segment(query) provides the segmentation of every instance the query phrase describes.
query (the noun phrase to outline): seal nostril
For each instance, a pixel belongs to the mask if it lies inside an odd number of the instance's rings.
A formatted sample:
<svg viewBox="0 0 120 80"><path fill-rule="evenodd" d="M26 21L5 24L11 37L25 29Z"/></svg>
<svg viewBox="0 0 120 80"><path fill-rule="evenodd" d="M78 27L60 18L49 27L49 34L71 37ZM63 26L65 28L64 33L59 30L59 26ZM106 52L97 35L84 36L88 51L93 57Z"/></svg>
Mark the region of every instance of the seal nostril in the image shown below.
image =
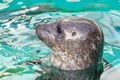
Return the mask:
<svg viewBox="0 0 120 80"><path fill-rule="evenodd" d="M75 36L76 34L76 32L72 32L72 36Z"/></svg>

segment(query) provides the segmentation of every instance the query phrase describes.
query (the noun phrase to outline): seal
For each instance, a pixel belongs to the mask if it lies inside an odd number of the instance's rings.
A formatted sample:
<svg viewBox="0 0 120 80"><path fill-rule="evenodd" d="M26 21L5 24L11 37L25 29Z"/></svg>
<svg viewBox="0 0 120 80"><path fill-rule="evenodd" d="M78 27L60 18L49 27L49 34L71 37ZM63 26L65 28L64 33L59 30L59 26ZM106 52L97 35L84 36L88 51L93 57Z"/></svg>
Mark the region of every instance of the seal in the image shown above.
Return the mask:
<svg viewBox="0 0 120 80"><path fill-rule="evenodd" d="M36 26L36 33L39 39L41 40L49 46L53 51L50 57L51 62L53 66L51 71L56 75L54 76L58 75L57 76L55 80L99 80L101 74L103 70L102 60L104 37L102 31L98 25L93 21L85 18L73 17L69 17L65 18L61 18L54 22L46 24L40 24ZM54 80L53 78L50 80Z"/></svg>

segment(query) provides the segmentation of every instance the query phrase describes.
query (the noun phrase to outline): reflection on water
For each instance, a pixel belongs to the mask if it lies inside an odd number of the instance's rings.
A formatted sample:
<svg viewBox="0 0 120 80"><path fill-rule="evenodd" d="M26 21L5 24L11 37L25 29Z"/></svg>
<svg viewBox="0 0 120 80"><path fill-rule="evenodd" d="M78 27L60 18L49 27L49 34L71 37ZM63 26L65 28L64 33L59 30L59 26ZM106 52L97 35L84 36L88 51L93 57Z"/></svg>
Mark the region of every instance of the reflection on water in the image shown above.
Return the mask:
<svg viewBox="0 0 120 80"><path fill-rule="evenodd" d="M119 80L120 78L119 74L120 76L120 64L119 64L115 66L110 68L110 69L104 71L104 72L101 77L101 80ZM120 62L120 61L119 60L119 62Z"/></svg>
<svg viewBox="0 0 120 80"><path fill-rule="evenodd" d="M15 79L22 80L35 80L35 78L41 74L45 73L44 72L40 67L42 65L36 65L31 63L27 64L22 64L22 62L24 62L39 59L46 56L47 55L51 52L51 50L37 38L35 32L35 25L39 23L47 23L51 21L55 20L60 17L75 16L84 17L92 19L96 21L102 29L105 37L104 57L105 61L110 64L111 68L107 70L104 72L102 77L101 80L112 80L116 78L114 78L111 79L109 78L114 76L111 72L118 74L120 73L116 72L119 70L115 68L117 67L118 68L120 67L115 65L118 65L119 64L120 58L119 54L120 48L120 22L119 24L120 18L120 12L118 11L114 11L104 12L100 11L94 12L90 12L72 13L52 12L45 13L33 15L26 15L17 11L18 12L5 13L0 14L0 78L3 80L17 80ZM115 80L118 80L117 77L119 77L118 75ZM114 66L116 66L116 67L111 67ZM108 74L111 73L110 75Z"/></svg>

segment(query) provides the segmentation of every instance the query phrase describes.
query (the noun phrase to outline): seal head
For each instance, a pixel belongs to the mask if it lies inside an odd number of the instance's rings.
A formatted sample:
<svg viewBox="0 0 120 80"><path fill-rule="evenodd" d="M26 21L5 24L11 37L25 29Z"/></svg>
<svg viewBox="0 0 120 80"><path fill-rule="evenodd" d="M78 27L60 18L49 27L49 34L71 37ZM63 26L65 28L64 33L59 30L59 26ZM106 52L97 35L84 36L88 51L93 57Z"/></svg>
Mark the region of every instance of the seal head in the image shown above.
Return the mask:
<svg viewBox="0 0 120 80"><path fill-rule="evenodd" d="M70 70L75 70L88 68L88 67L96 65L102 60L103 40L103 34L101 30L97 24L91 20L83 18L70 17L68 18L64 18L60 19L56 22L45 24L41 24L36 27L36 33L39 39L40 39L50 47L53 51L52 55L51 56L51 61L53 65L61 69Z"/></svg>
<svg viewBox="0 0 120 80"><path fill-rule="evenodd" d="M38 38L48 45L53 51L50 57L52 64L51 71L49 72L55 75L53 76L52 74L51 79L44 79L47 80L87 80L99 80L101 74L103 70L102 60L103 42L104 41L103 34L101 30L97 24L91 20L83 18L71 17L68 18L63 18L59 19L55 22L50 23L46 24L39 24L36 28L36 33L38 37Z"/></svg>

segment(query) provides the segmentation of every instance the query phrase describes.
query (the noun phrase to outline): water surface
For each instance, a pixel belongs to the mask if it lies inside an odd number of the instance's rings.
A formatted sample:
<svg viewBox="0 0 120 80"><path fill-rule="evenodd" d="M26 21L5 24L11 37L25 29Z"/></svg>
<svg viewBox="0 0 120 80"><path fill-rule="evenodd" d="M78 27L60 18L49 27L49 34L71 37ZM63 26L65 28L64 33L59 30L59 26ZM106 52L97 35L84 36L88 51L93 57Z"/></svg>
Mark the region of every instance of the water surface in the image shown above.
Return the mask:
<svg viewBox="0 0 120 80"><path fill-rule="evenodd" d="M37 64L27 63L27 64L23 62L40 59L44 57L45 57L50 54L51 50L43 43L38 39L35 33L35 25L37 25L39 23L46 23L51 22L57 19L57 18L64 17L72 16L85 17L96 21L103 31L105 39L104 56L104 60L106 64L105 72L103 74L101 78L101 80L119 80L120 78L119 76L115 76L119 74L120 55L120 29L120 11L113 10L107 11L99 11L79 12L70 12L72 13L66 12L62 12L58 11L54 12L48 12L40 13L34 10L37 8L29 8L32 9L33 11L32 13L28 12L28 10L23 10L11 12L0 13L0 79L3 80L29 80L37 80L40 75L44 73L44 70L41 69L41 65Z"/></svg>

